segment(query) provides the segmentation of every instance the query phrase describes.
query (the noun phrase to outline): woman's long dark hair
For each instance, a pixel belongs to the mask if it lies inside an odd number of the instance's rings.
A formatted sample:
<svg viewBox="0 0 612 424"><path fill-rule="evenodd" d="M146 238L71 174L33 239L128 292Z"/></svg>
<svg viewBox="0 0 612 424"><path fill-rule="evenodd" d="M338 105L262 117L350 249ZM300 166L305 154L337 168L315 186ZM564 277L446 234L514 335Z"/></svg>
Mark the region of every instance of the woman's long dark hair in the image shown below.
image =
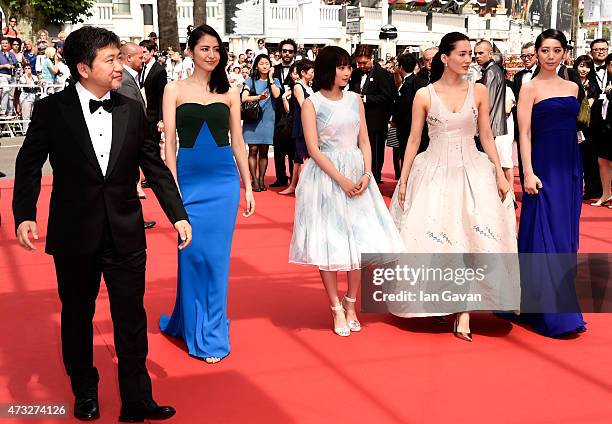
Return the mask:
<svg viewBox="0 0 612 424"><path fill-rule="evenodd" d="M204 24L192 30L188 39L188 45L194 57L195 57L195 48L200 39L206 35L210 35L216 39L219 45L220 58L219 62L212 72L209 83L209 88L211 92L222 94L228 92L230 85L225 69L228 61L228 55L226 50L219 35L212 27Z"/></svg>
<svg viewBox="0 0 612 424"><path fill-rule="evenodd" d="M443 36L439 46L439 51L435 55L432 60L430 80L430 83L434 83L441 78L445 67L441 59L441 55L444 54L448 56L455 48L456 43L460 41L469 41L469 37L459 32L451 32Z"/></svg>
<svg viewBox="0 0 612 424"><path fill-rule="evenodd" d="M547 39L554 39L560 42L561 45L564 50L568 50L568 42L566 37L563 32L556 29L551 28L544 31L536 38L535 45L536 53L541 46L543 41Z"/></svg>
<svg viewBox="0 0 612 424"><path fill-rule="evenodd" d="M268 61L272 67L272 63L270 57L266 54L260 54L254 59L251 72L251 78L253 82L253 86L255 83L255 81L260 79L260 73L257 67L259 62L264 59L268 60Z"/></svg>

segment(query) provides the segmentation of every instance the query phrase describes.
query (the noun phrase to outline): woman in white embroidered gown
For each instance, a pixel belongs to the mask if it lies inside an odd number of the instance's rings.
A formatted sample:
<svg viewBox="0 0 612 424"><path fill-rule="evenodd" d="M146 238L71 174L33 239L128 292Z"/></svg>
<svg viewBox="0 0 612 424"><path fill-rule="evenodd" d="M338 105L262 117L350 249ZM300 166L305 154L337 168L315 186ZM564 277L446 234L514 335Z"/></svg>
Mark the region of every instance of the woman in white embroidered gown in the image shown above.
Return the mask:
<svg viewBox="0 0 612 424"><path fill-rule="evenodd" d="M457 32L444 35L432 65L431 84L419 90L415 97L411 130L400 179L391 203L391 211L408 253L517 253L516 220L511 196L504 196L510 190L499 161L489 122L487 88L480 84L474 84L465 80L471 61L471 48L468 36ZM454 311L458 313L455 320L454 334L464 340L471 341L468 312ZM426 119L429 130L430 144L426 151L417 155L421 134ZM476 149L474 137L478 131L486 155ZM445 314L395 314L406 317L441 315Z"/></svg>
<svg viewBox="0 0 612 424"><path fill-rule="evenodd" d="M318 266L330 303L334 320L334 332L341 336L347 336L361 328L355 312L355 302L360 283L361 253L398 253L404 250L400 237L376 184L369 184L371 179L371 153L364 116L364 106L358 94L341 90L347 84L351 74L350 57L344 49L333 45L321 50L315 61L315 85L321 88L302 104L302 122L307 149L311 159L304 165L296 190L294 229L290 247L289 263ZM338 300L337 271L347 271L348 290L342 301Z"/></svg>

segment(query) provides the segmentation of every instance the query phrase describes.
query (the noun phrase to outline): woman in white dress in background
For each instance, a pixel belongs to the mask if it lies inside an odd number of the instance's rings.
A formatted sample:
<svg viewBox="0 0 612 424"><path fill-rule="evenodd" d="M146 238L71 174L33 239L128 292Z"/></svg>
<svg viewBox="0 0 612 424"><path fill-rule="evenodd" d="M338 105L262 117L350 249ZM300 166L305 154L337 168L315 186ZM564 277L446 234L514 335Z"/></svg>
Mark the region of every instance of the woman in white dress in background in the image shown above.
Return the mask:
<svg viewBox="0 0 612 424"><path fill-rule="evenodd" d="M463 79L468 74L472 56L469 38L463 34L455 32L444 35L432 63L431 83L417 92L413 106L412 125L399 182L391 203L391 210L408 253L517 253L515 216L511 196L506 196L509 186L502 170L489 123L487 88ZM468 311L456 310L456 316L453 334L463 340L472 341ZM430 142L427 150L417 156L424 122L428 123ZM486 155L477 150L473 138L478 131ZM403 317L426 316L426 314L395 314ZM427 315L446 315L440 313Z"/></svg>
<svg viewBox="0 0 612 424"><path fill-rule="evenodd" d="M397 253L403 251L402 242L376 184L371 184L371 154L362 101L356 93L342 90L348 83L352 72L349 54L341 47L329 46L321 50L315 61L315 85L321 89L302 103L302 125L308 153L311 159L304 165L296 190L294 230L290 248L289 263L317 265L330 302L334 323L334 331L337 335L345 337L362 329L354 309L360 283L361 253ZM337 284L337 271L347 271L348 291L341 302L339 298Z"/></svg>

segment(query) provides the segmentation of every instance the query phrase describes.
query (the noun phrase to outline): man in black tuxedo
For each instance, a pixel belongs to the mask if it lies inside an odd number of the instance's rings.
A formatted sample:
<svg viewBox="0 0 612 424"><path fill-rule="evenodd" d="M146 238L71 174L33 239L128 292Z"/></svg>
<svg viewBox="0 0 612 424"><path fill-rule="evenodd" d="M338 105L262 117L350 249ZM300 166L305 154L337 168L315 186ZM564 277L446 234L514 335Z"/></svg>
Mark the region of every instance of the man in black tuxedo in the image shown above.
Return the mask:
<svg viewBox="0 0 612 424"><path fill-rule="evenodd" d="M294 141L286 133L286 129L283 123L288 119L288 115L285 111L282 99L287 90L290 90L289 83L290 76L289 72L291 66L294 62L294 56L297 49L297 45L295 41L291 39L286 39L279 43L278 50L281 54L281 63L274 67L274 72L273 76L279 80L282 86L281 95L276 99L275 116L275 129L273 142L274 148L274 157L276 180L269 186L276 187L287 186L291 178L293 171ZM287 174L286 158L288 162L289 178Z"/></svg>
<svg viewBox="0 0 612 424"><path fill-rule="evenodd" d="M146 113L151 131L156 142L160 144L161 138L161 133L163 130L163 116L162 112L163 94L167 80L167 74L165 68L155 59L154 55L156 47L151 41L142 41L139 44L143 51L143 67L140 73L140 87L144 88L146 101Z"/></svg>
<svg viewBox="0 0 612 424"><path fill-rule="evenodd" d="M97 388L99 377L93 362L93 317L102 274L108 290L118 362L119 385L122 404L120 421L139 422L145 419L165 419L175 414L173 407L160 407L153 401L151 383L146 367L147 345L147 324L143 301L145 282L146 244L141 206L136 191L140 167L149 179L164 211L180 235L183 248L191 242L191 228L173 177L160 158L158 146L152 139L141 104L112 91L120 87L122 67L119 57L119 37L105 29L86 26L70 34L65 41L64 57L76 84L37 103L25 140L17 156L13 206L18 241L27 250L34 249L29 233L37 240L36 205L41 185L41 169L48 156L53 170L53 188L50 202L46 250L54 259L61 304L61 335L63 360L75 397L74 414L77 419L90 420L99 417Z"/></svg>
<svg viewBox="0 0 612 424"><path fill-rule="evenodd" d="M523 186L524 177L522 163L522 159L520 155L520 149L519 136L520 134L518 125L517 108L521 89L524 84L532 79L537 68L537 56L534 42L528 42L523 45L521 49L521 53L520 57L523 63L524 69L516 73L513 78L512 88L515 99L515 105L512 110L514 125L514 133L517 149L519 175L521 186Z"/></svg>
<svg viewBox="0 0 612 424"><path fill-rule="evenodd" d="M595 75L600 93L604 92L606 87L611 81L607 81L607 71L605 61L608 54L609 46L608 41L604 39L595 39L590 44L590 56L592 57L595 67Z"/></svg>
<svg viewBox="0 0 612 424"><path fill-rule="evenodd" d="M398 90L399 95L395 101L392 119L392 124L396 127L399 146L399 166L402 166L408 139L411 130L412 110L415 95L418 88L416 82L417 77L414 72L417 62L416 58L410 53L404 53L397 57L400 74L402 78L402 82Z"/></svg>
<svg viewBox="0 0 612 424"><path fill-rule="evenodd" d="M349 85L349 89L361 95L364 103L367 128L372 151L372 172L377 183L382 183L381 173L384 162L384 151L388 130L388 125L397 93L392 75L378 64L373 62L373 52L371 47L367 45L358 45L354 55L357 68L353 73Z"/></svg>

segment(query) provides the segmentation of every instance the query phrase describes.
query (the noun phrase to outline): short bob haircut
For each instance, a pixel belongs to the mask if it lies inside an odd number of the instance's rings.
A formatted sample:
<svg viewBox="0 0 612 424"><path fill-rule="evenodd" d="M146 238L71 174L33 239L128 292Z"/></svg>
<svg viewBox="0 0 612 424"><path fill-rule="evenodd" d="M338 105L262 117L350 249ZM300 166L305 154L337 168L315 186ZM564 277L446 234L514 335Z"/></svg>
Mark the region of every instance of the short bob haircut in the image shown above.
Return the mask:
<svg viewBox="0 0 612 424"><path fill-rule="evenodd" d="M589 73L593 73L595 70L595 68L593 60L590 56L586 55L582 55L575 59L573 67L576 71L583 62L589 69Z"/></svg>
<svg viewBox="0 0 612 424"><path fill-rule="evenodd" d="M307 59L303 59L303 60L296 62L296 71L301 78L302 71L303 72L307 72L315 66L313 61Z"/></svg>
<svg viewBox="0 0 612 424"><path fill-rule="evenodd" d="M351 66L351 59L349 53L341 47L335 46L326 46L318 54L315 61L315 74L313 84L315 86L319 89L330 90L333 88L336 76L336 68L342 66Z"/></svg>

